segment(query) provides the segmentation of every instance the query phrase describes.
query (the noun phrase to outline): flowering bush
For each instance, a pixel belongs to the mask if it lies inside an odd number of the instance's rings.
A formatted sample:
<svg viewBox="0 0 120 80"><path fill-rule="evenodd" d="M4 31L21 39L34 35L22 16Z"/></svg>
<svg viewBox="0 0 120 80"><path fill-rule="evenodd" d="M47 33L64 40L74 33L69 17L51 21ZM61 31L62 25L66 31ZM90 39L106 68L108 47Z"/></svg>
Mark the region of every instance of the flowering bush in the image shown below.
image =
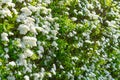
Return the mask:
<svg viewBox="0 0 120 80"><path fill-rule="evenodd" d="M0 41L0 80L119 80L120 78L120 0L0 0L0 32L1 36Z"/></svg>

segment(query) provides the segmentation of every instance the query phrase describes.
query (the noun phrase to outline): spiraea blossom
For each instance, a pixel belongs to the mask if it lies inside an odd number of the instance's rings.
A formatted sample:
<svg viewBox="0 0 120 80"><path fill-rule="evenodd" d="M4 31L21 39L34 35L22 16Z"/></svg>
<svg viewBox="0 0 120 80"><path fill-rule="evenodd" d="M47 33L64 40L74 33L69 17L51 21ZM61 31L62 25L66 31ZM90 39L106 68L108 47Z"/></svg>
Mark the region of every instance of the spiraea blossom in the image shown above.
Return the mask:
<svg viewBox="0 0 120 80"><path fill-rule="evenodd" d="M7 2L11 3L13 1L11 0L2 0L2 3L9 3Z"/></svg>
<svg viewBox="0 0 120 80"><path fill-rule="evenodd" d="M18 0L16 1L22 3L24 0Z"/></svg>
<svg viewBox="0 0 120 80"><path fill-rule="evenodd" d="M35 12L39 9L36 7L31 5L27 7L33 12Z"/></svg>
<svg viewBox="0 0 120 80"><path fill-rule="evenodd" d="M24 24L28 25L33 24L34 24L35 21L34 18L29 17L25 17L24 21L23 19Z"/></svg>
<svg viewBox="0 0 120 80"><path fill-rule="evenodd" d="M25 75L24 78L26 80L30 80L28 75Z"/></svg>
<svg viewBox="0 0 120 80"><path fill-rule="evenodd" d="M55 47L57 47L59 45L55 42L57 41L53 41L53 43L51 45Z"/></svg>
<svg viewBox="0 0 120 80"><path fill-rule="evenodd" d="M13 76L9 76L8 75L7 80L15 80L15 77Z"/></svg>
<svg viewBox="0 0 120 80"><path fill-rule="evenodd" d="M120 20L120 0L0 0L0 80L119 80L120 78Z"/></svg>
<svg viewBox="0 0 120 80"><path fill-rule="evenodd" d="M4 8L1 10L0 11L1 18L8 17L12 17L12 13L11 12L8 8Z"/></svg>
<svg viewBox="0 0 120 80"><path fill-rule="evenodd" d="M23 24L19 25L18 29L20 32L20 34L25 34L30 30L29 26L25 25L26 24Z"/></svg>
<svg viewBox="0 0 120 80"><path fill-rule="evenodd" d="M16 63L13 61L12 61L8 63L10 64L8 65L15 66L16 66Z"/></svg>
<svg viewBox="0 0 120 80"><path fill-rule="evenodd" d="M9 41L8 36L8 34L4 32L1 34L1 40L4 41Z"/></svg>
<svg viewBox="0 0 120 80"><path fill-rule="evenodd" d="M24 52L25 57L30 57L34 54L30 49L26 49Z"/></svg>
<svg viewBox="0 0 120 80"><path fill-rule="evenodd" d="M29 46L32 47L37 46L36 41L37 43L37 39L35 37L25 36L23 38L23 42L24 44Z"/></svg>
<svg viewBox="0 0 120 80"><path fill-rule="evenodd" d="M20 10L24 13L23 14L28 16L32 14L31 10L29 8L25 7Z"/></svg>

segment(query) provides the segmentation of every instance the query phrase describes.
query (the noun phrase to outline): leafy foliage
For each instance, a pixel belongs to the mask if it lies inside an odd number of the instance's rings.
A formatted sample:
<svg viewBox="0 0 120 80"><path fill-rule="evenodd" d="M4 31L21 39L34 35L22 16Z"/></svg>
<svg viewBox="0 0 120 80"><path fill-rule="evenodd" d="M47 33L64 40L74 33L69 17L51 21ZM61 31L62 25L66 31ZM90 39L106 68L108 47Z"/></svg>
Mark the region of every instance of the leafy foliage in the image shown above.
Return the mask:
<svg viewBox="0 0 120 80"><path fill-rule="evenodd" d="M60 80L119 80L120 78L120 38L120 0L16 0L0 0L0 32L1 36L0 41L0 79L3 80Z"/></svg>

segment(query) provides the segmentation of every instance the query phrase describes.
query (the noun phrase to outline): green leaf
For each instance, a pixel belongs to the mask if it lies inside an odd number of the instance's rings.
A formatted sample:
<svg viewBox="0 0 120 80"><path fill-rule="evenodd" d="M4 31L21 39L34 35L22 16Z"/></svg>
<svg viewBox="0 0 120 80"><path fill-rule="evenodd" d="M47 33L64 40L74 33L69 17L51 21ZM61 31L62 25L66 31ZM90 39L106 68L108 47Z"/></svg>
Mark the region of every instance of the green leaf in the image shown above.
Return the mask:
<svg viewBox="0 0 120 80"><path fill-rule="evenodd" d="M105 0L105 4L106 6L110 6L112 2L112 0Z"/></svg>
<svg viewBox="0 0 120 80"><path fill-rule="evenodd" d="M33 61L34 60L38 59L38 56L35 54L34 54L30 57Z"/></svg>
<svg viewBox="0 0 120 80"><path fill-rule="evenodd" d="M99 0L103 7L110 6L112 2L112 0Z"/></svg>
<svg viewBox="0 0 120 80"><path fill-rule="evenodd" d="M3 61L0 57L0 62L4 62Z"/></svg>

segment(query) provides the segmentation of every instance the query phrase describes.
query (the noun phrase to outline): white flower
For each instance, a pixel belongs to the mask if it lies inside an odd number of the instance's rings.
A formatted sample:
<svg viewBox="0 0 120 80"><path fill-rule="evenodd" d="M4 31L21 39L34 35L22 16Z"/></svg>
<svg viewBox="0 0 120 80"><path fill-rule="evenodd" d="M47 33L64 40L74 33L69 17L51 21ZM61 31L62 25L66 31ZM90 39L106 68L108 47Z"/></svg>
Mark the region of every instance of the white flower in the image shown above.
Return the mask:
<svg viewBox="0 0 120 80"><path fill-rule="evenodd" d="M8 53L9 49L10 48L4 48L5 52Z"/></svg>
<svg viewBox="0 0 120 80"><path fill-rule="evenodd" d="M73 76L69 71L67 74L69 80L72 76L73 78Z"/></svg>
<svg viewBox="0 0 120 80"><path fill-rule="evenodd" d="M87 4L87 7L91 9L95 8L94 7L93 4Z"/></svg>
<svg viewBox="0 0 120 80"><path fill-rule="evenodd" d="M25 0L16 0L19 2L23 2Z"/></svg>
<svg viewBox="0 0 120 80"><path fill-rule="evenodd" d="M48 9L45 7L40 6L42 7L39 9L41 9L43 14L48 14Z"/></svg>
<svg viewBox="0 0 120 80"><path fill-rule="evenodd" d="M2 8L4 9L0 10L1 18L8 17L6 16L12 17L11 11L7 8Z"/></svg>
<svg viewBox="0 0 120 80"><path fill-rule="evenodd" d="M22 8L21 10L24 14L28 16L32 14L32 12L26 7Z"/></svg>
<svg viewBox="0 0 120 80"><path fill-rule="evenodd" d="M44 3L50 4L51 2L51 0L43 0L46 2Z"/></svg>
<svg viewBox="0 0 120 80"><path fill-rule="evenodd" d="M73 59L71 60L77 60L75 61L79 60L79 58L75 56L71 58Z"/></svg>
<svg viewBox="0 0 120 80"><path fill-rule="evenodd" d="M46 16L46 19L51 22L55 21L53 20L55 19L51 17L53 16Z"/></svg>
<svg viewBox="0 0 120 80"><path fill-rule="evenodd" d="M8 36L8 34L4 32L0 35L3 36L1 37Z"/></svg>
<svg viewBox="0 0 120 80"><path fill-rule="evenodd" d="M24 22L24 20L25 20L27 16L23 14L22 14L18 16L17 21L18 22Z"/></svg>
<svg viewBox="0 0 120 80"><path fill-rule="evenodd" d="M49 26L47 25L43 25L42 27L48 32L51 30Z"/></svg>
<svg viewBox="0 0 120 80"><path fill-rule="evenodd" d="M22 21L24 21L24 24L29 25L34 24L35 19L30 17L26 17L26 19Z"/></svg>
<svg viewBox="0 0 120 80"><path fill-rule="evenodd" d="M0 62L0 66L2 66L2 62ZM1 80L1 79L0 78L0 80Z"/></svg>
<svg viewBox="0 0 120 80"><path fill-rule="evenodd" d="M65 12L64 14L69 15L69 12Z"/></svg>
<svg viewBox="0 0 120 80"><path fill-rule="evenodd" d="M114 21L106 21L108 25L108 26L112 27L116 27L115 24L117 23Z"/></svg>
<svg viewBox="0 0 120 80"><path fill-rule="evenodd" d="M91 25L91 26L93 29L97 27L96 25Z"/></svg>
<svg viewBox="0 0 120 80"><path fill-rule="evenodd" d="M76 21L78 19L76 17L72 17L71 19L72 21Z"/></svg>
<svg viewBox="0 0 120 80"><path fill-rule="evenodd" d="M82 42L78 42L77 46L78 44L78 47L82 47L83 45L83 43Z"/></svg>
<svg viewBox="0 0 120 80"><path fill-rule="evenodd" d="M96 42L98 45L99 47L101 45L100 41L96 41Z"/></svg>
<svg viewBox="0 0 120 80"><path fill-rule="evenodd" d="M15 4L10 2L8 2L7 5L11 7L15 7Z"/></svg>
<svg viewBox="0 0 120 80"><path fill-rule="evenodd" d="M43 46L38 46L39 50L42 52L44 52L44 50Z"/></svg>
<svg viewBox="0 0 120 80"><path fill-rule="evenodd" d="M26 80L30 80L28 75L25 75L24 78Z"/></svg>
<svg viewBox="0 0 120 80"><path fill-rule="evenodd" d="M39 49L37 52L40 58L41 58L44 56L40 53L42 53Z"/></svg>
<svg viewBox="0 0 120 80"><path fill-rule="evenodd" d="M58 45L55 40L54 42L53 40L52 46L57 47Z"/></svg>
<svg viewBox="0 0 120 80"><path fill-rule="evenodd" d="M12 61L8 63L10 64L8 65L15 66L16 66L16 63L13 61Z"/></svg>
<svg viewBox="0 0 120 80"><path fill-rule="evenodd" d="M92 19L98 19L99 16L94 12L90 13L87 15Z"/></svg>
<svg viewBox="0 0 120 80"><path fill-rule="evenodd" d="M32 74L34 75L34 80L39 80L38 77L39 79L40 75L41 74L37 73Z"/></svg>
<svg viewBox="0 0 120 80"><path fill-rule="evenodd" d="M17 65L22 65L26 66L27 64L27 62L24 58L26 57L23 55L19 55L20 59L19 59L16 61Z"/></svg>
<svg viewBox="0 0 120 80"><path fill-rule="evenodd" d="M21 75L21 73L22 72L18 71L18 75Z"/></svg>
<svg viewBox="0 0 120 80"><path fill-rule="evenodd" d="M2 3L6 3L10 2L11 4L12 0L2 0Z"/></svg>
<svg viewBox="0 0 120 80"><path fill-rule="evenodd" d="M38 30L40 32L44 30L42 27L35 27L37 31Z"/></svg>
<svg viewBox="0 0 120 80"><path fill-rule="evenodd" d="M56 36L58 32L57 30L51 30L51 33Z"/></svg>
<svg viewBox="0 0 120 80"><path fill-rule="evenodd" d="M79 11L78 10L78 14L83 15L83 12Z"/></svg>
<svg viewBox="0 0 120 80"><path fill-rule="evenodd" d="M56 66L57 65L53 64L53 69L56 70Z"/></svg>
<svg viewBox="0 0 120 80"><path fill-rule="evenodd" d="M65 68L61 65L60 64L60 69L64 69Z"/></svg>
<svg viewBox="0 0 120 80"><path fill-rule="evenodd" d="M42 66L41 71L42 73L46 71L45 70Z"/></svg>
<svg viewBox="0 0 120 80"><path fill-rule="evenodd" d="M20 24L22 25L19 25L18 29L20 32L20 34L25 34L30 30L28 26L24 24Z"/></svg>
<svg viewBox="0 0 120 80"><path fill-rule="evenodd" d="M16 38L15 39L14 44L18 47L22 47L21 40L22 39Z"/></svg>
<svg viewBox="0 0 120 80"><path fill-rule="evenodd" d="M29 66L24 65L26 66L26 67L24 71L26 74L26 72L30 72L31 74L32 70Z"/></svg>
<svg viewBox="0 0 120 80"><path fill-rule="evenodd" d="M7 80L15 80L15 77L13 76L9 76L8 75Z"/></svg>
<svg viewBox="0 0 120 80"><path fill-rule="evenodd" d="M24 53L26 57L30 57L34 54L30 49L26 49Z"/></svg>
<svg viewBox="0 0 120 80"><path fill-rule="evenodd" d="M74 35L71 31L68 36L73 37Z"/></svg>
<svg viewBox="0 0 120 80"><path fill-rule="evenodd" d="M93 44L94 42L89 40L85 40L86 43Z"/></svg>
<svg viewBox="0 0 120 80"><path fill-rule="evenodd" d="M13 8L12 7L12 12L13 10L14 14L18 14L17 10Z"/></svg>
<svg viewBox="0 0 120 80"><path fill-rule="evenodd" d="M76 31L72 31L74 32L72 33L76 35L78 33Z"/></svg>
<svg viewBox="0 0 120 80"><path fill-rule="evenodd" d="M7 59L10 57L8 56L10 55L6 54L3 56Z"/></svg>
<svg viewBox="0 0 120 80"><path fill-rule="evenodd" d="M55 24L54 27L55 25L55 30L59 30L59 24L55 23Z"/></svg>
<svg viewBox="0 0 120 80"><path fill-rule="evenodd" d="M92 72L90 72L89 75L91 77L95 77L96 75Z"/></svg>
<svg viewBox="0 0 120 80"><path fill-rule="evenodd" d="M23 54L21 54L19 55L20 59L24 59L25 57L25 55Z"/></svg>
<svg viewBox="0 0 120 80"><path fill-rule="evenodd" d="M27 7L33 12L37 11L38 8L34 6L31 5Z"/></svg>
<svg viewBox="0 0 120 80"><path fill-rule="evenodd" d="M14 35L14 33L12 32L7 33L11 36L12 35Z"/></svg>
<svg viewBox="0 0 120 80"><path fill-rule="evenodd" d="M51 73L47 73L48 77L52 77L52 74Z"/></svg>
<svg viewBox="0 0 120 80"><path fill-rule="evenodd" d="M24 36L23 39L23 43L26 45L31 46L29 47L37 46L36 41L38 40L34 37Z"/></svg>
<svg viewBox="0 0 120 80"><path fill-rule="evenodd" d="M32 2L32 0L28 0L28 2Z"/></svg>
<svg viewBox="0 0 120 80"><path fill-rule="evenodd" d="M51 71L55 76L56 74L56 69L55 71L53 67L51 70Z"/></svg>
<svg viewBox="0 0 120 80"><path fill-rule="evenodd" d="M45 75L45 73L44 72L40 72L40 80L44 80L43 79Z"/></svg>
<svg viewBox="0 0 120 80"><path fill-rule="evenodd" d="M9 41L8 36L8 34L4 32L1 34L2 41Z"/></svg>
<svg viewBox="0 0 120 80"><path fill-rule="evenodd" d="M32 32L33 33L37 34L36 27L34 22L35 20L34 19L30 17L26 17L26 19L22 21L24 22L24 23L27 27L28 31ZM23 30L22 29L22 31L23 31Z"/></svg>
<svg viewBox="0 0 120 80"><path fill-rule="evenodd" d="M35 26L31 26L30 28L30 32L37 34L37 32Z"/></svg>

